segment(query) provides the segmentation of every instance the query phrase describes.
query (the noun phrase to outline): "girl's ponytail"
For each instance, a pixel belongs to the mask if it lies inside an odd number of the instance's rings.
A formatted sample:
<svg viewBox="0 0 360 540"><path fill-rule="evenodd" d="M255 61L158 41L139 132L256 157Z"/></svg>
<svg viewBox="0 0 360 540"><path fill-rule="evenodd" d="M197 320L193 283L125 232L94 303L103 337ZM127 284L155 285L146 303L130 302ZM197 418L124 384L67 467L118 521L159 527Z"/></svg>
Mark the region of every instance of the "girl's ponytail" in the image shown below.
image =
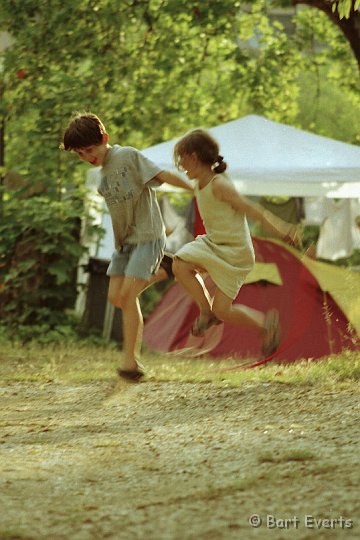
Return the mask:
<svg viewBox="0 0 360 540"><path fill-rule="evenodd" d="M223 156L219 155L218 156L216 162L212 165L212 169L214 172L219 174L224 172L225 171L227 167L227 163L224 160Z"/></svg>

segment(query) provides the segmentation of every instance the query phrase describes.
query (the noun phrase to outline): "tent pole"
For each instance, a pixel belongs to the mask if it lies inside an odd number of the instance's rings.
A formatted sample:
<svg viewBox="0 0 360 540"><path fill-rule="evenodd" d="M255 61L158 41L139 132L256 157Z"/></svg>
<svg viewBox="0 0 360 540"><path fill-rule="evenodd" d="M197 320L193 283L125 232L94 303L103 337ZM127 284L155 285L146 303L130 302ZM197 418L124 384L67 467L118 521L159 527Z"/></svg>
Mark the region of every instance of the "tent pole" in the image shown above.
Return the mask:
<svg viewBox="0 0 360 540"><path fill-rule="evenodd" d="M115 310L115 307L107 301L106 305L105 312L103 327L102 337L108 341L110 340L113 323Z"/></svg>

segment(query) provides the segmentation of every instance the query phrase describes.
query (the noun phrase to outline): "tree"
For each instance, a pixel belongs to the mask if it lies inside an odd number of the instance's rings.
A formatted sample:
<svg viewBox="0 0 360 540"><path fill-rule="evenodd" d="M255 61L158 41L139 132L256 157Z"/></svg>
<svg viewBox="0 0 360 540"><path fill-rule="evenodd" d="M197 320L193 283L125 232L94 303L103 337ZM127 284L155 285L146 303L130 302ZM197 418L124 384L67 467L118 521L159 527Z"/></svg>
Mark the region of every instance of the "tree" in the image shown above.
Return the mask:
<svg viewBox="0 0 360 540"><path fill-rule="evenodd" d="M73 255L78 255L76 232L72 234L74 215L82 215L81 205L76 205L78 193L73 187L84 182L85 166L57 150L65 124L74 110L93 110L102 117L114 142L143 147L181 133L198 123L207 126L231 119L253 109L290 120L295 113L296 94L282 100L296 74L291 74L293 53L283 38L258 14L263 30L262 51L254 55L251 50L240 54L236 38L239 3L232 0L214 0L207 6L195 1L190 8L186 0L125 0L119 3L108 0L50 0L46 3L33 0L3 0L0 5L0 29L7 29L14 38L14 44L2 54L3 96L1 112L6 126L6 167L22 174L29 182L44 185L46 196L15 203L4 199L6 222L0 233L8 242L0 242L0 263L5 268L2 315L16 322L22 312L23 322L40 324L49 322L49 309L62 313L71 292L71 272L75 267ZM59 219L54 221L57 235L43 236L40 231L52 230L47 221L56 209ZM284 62L275 63L278 52Z"/></svg>
<svg viewBox="0 0 360 540"><path fill-rule="evenodd" d="M77 0L49 0L43 3L32 0L2 0L0 4L0 30L7 30L14 38L13 44L0 55L1 84L0 123L5 124L6 167L22 174L29 182L43 185L46 193L43 203L68 205L62 216L74 216L70 202L80 195L75 186L84 184L85 165L58 150L63 130L74 110L92 110L101 116L111 136L111 141L142 148L181 134L198 125L209 127L249 113L261 114L278 121L295 124L298 112L299 76L306 66L313 70L326 69L330 59L338 71L336 82L347 92L354 62L339 33L323 31L327 44L321 51L308 54L312 37L306 29L307 10L293 35L288 35L280 24L269 19L266 1L214 0L210 2L179 0ZM41 218L41 205L29 202L24 208L23 225L29 215ZM55 260L53 270L56 279L64 279ZM322 24L310 26L315 36ZM16 215L8 204L9 217ZM76 207L76 212L81 215L81 205ZM17 235L15 226L12 238Z"/></svg>
<svg viewBox="0 0 360 540"><path fill-rule="evenodd" d="M65 125L72 111L90 109L97 111L104 119L113 139L142 148L183 132L195 124L209 125L231 119L252 110L289 122L295 115L296 90L288 90L296 82L296 54L279 28L274 29L258 8L254 11L252 29L257 25L262 28L261 46L256 54L253 50L240 50L238 44L239 22L242 15L239 11L240 3L233 0L216 0L206 4L194 1L189 10L189 2L182 0L129 0L118 3L111 0L51 0L46 3L3 0L0 6L0 27L7 28L16 39L13 46L4 53L4 98L8 165L16 164L24 175L45 183L58 198L68 184L67 178L82 177L84 169L59 153L57 149Z"/></svg>
<svg viewBox="0 0 360 540"><path fill-rule="evenodd" d="M71 113L75 110L93 109L102 116L111 134L111 139L142 148L182 133L192 126L200 125L209 126L251 112L262 114L276 120L293 123L297 115L298 77L307 61L299 34L287 35L280 25L269 21L268 8L276 3L259 0L250 3L237 0L213 0L207 3L194 0L190 6L188 0L125 0L119 3L108 0L50 0L46 3L33 0L3 0L0 4L0 29L6 29L16 38L12 47L3 52L1 122L6 128L6 166L15 168L32 182L44 183L51 197L61 198L72 184L83 181L84 167L57 151L62 132ZM341 19L337 12L333 16L351 23L358 20L358 12L352 11ZM332 43L338 49L339 38L333 35L327 49L330 56ZM331 8L330 0L308 2L308 6L323 4ZM342 51L342 61L349 67L348 55ZM290 5L289 0L282 0L283 4ZM349 4L346 0L338 8Z"/></svg>
<svg viewBox="0 0 360 540"><path fill-rule="evenodd" d="M352 49L360 70L360 0L342 0L338 1L330 0L292 0L292 4L295 5L303 4L317 9L325 13L330 20L338 26L349 43Z"/></svg>

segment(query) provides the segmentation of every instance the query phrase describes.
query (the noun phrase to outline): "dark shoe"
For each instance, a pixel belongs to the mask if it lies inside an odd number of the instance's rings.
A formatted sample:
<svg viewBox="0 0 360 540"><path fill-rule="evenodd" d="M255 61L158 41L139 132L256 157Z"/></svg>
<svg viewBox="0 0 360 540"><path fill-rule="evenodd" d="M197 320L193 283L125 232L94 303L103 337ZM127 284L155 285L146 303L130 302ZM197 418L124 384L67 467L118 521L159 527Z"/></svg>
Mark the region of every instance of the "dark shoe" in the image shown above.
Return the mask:
<svg viewBox="0 0 360 540"><path fill-rule="evenodd" d="M133 381L137 381L143 377L145 375L143 366L138 362L136 362L137 364L137 369L135 370L127 370L119 368L117 370L118 375L123 378L127 380Z"/></svg>
<svg viewBox="0 0 360 540"><path fill-rule="evenodd" d="M266 357L274 353L277 349L279 345L281 336L279 316L279 312L275 309L271 309L265 314L264 329L264 334L262 348L262 354Z"/></svg>

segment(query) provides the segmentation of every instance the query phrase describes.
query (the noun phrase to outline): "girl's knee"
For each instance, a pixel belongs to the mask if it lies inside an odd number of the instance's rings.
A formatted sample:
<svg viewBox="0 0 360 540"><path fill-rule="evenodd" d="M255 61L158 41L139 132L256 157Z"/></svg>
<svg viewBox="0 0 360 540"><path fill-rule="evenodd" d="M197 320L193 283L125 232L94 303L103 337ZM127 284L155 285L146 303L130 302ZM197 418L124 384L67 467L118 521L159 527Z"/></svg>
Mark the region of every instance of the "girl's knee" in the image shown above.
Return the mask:
<svg viewBox="0 0 360 540"><path fill-rule="evenodd" d="M224 321L228 318L229 313L229 309L223 306L217 306L213 305L212 310L213 313L219 320Z"/></svg>
<svg viewBox="0 0 360 540"><path fill-rule="evenodd" d="M180 259L176 257L174 257L172 265L172 270L175 276L180 274L179 273L182 271L184 264L184 262Z"/></svg>
<svg viewBox="0 0 360 540"><path fill-rule="evenodd" d="M189 263L188 263L177 257L174 257L172 266L172 270L175 276L176 277L180 275L182 275L186 273L194 273L194 270L190 267Z"/></svg>
<svg viewBox="0 0 360 540"><path fill-rule="evenodd" d="M223 321L226 316L223 311L224 310L216 309L212 309L212 313L216 316L216 318Z"/></svg>

